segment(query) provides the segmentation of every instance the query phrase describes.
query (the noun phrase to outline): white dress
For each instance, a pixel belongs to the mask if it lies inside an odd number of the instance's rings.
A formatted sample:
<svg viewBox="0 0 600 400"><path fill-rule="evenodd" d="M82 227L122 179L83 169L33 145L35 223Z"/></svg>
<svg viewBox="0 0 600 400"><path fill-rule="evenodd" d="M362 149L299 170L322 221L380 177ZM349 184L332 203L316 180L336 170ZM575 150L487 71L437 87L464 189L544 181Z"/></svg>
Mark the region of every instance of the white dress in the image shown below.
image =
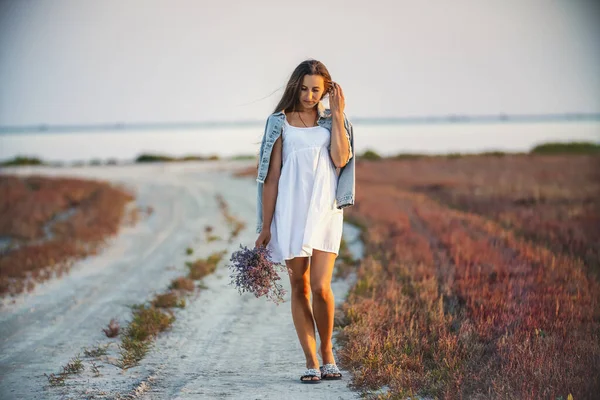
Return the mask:
<svg viewBox="0 0 600 400"><path fill-rule="evenodd" d="M321 126L302 128L291 126L285 119L282 135L282 164L275 210L271 224L271 239L267 246L271 251L272 261L284 264L287 259L311 256L314 249L330 252L338 254L343 230L343 209L337 209L336 194L338 174L329 153L328 146L331 139L329 130Z"/></svg>

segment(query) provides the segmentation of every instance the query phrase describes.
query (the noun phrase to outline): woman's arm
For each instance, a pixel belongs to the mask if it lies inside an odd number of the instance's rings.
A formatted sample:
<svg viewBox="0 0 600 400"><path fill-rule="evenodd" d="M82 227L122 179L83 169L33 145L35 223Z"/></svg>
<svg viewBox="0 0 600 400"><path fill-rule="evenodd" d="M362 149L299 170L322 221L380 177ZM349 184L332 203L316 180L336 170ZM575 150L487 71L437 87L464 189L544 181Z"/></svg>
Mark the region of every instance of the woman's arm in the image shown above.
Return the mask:
<svg viewBox="0 0 600 400"><path fill-rule="evenodd" d="M332 113L332 129L331 134L332 138L331 149L331 157L336 167L341 168L345 166L352 156L349 137L350 133L346 131L343 112Z"/></svg>
<svg viewBox="0 0 600 400"><path fill-rule="evenodd" d="M341 168L346 165L352 156L352 153L350 145L350 133L346 128L344 111L345 105L345 99L341 86L335 82L332 82L332 86L329 93L329 100L332 120L331 141L331 150L330 152L333 163L337 168Z"/></svg>
<svg viewBox="0 0 600 400"><path fill-rule="evenodd" d="M278 187L282 164L282 139L281 134L274 143L270 158L269 167L263 187L263 201L262 205L263 209L263 231L270 231L271 223L275 208L278 191Z"/></svg>

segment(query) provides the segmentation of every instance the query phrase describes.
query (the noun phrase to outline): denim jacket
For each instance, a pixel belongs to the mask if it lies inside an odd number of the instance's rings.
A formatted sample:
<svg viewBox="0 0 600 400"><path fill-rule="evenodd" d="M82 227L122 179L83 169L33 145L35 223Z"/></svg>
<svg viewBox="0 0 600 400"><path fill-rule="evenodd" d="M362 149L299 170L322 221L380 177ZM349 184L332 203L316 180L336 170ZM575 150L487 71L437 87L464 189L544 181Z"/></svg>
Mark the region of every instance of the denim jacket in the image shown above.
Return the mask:
<svg viewBox="0 0 600 400"><path fill-rule="evenodd" d="M286 117L283 111L279 111L270 115L267 120L260 148L259 157L258 175L256 181L258 182L257 205L257 216L256 233L261 233L263 223L262 198L264 182L267 176L271 153L275 142L282 132L283 125ZM340 209L354 205L355 199L355 165L353 133L353 127L344 113L344 123L346 136L350 144L350 159L346 165L341 168L338 178L335 203L338 209ZM332 125L331 111L325 108L320 101L318 104L318 112L319 116L317 124L331 131ZM329 152L331 149L331 140L328 146Z"/></svg>

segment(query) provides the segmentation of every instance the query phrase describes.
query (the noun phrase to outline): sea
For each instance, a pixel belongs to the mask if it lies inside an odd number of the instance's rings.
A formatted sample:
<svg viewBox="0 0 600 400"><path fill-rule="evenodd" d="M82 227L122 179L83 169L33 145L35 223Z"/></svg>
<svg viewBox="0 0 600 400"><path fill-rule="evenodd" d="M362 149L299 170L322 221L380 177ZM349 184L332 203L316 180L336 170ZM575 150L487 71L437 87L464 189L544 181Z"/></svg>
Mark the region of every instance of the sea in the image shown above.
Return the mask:
<svg viewBox="0 0 600 400"><path fill-rule="evenodd" d="M8 128L0 129L0 162L19 156L36 157L46 162L69 163L107 162L126 163L133 161L141 154L155 154L173 157L198 156L217 156L221 158L230 158L238 156L252 157L258 154L265 123L237 125L233 124L183 125L162 125L95 127L75 127L12 131ZM353 122L355 151L359 154L370 149L384 157L403 153L445 154L450 153L472 153L492 151L515 152L526 152L540 143L582 141L600 143L600 119L579 121L564 120L542 121L475 121L429 122L425 121L383 122L361 121Z"/></svg>

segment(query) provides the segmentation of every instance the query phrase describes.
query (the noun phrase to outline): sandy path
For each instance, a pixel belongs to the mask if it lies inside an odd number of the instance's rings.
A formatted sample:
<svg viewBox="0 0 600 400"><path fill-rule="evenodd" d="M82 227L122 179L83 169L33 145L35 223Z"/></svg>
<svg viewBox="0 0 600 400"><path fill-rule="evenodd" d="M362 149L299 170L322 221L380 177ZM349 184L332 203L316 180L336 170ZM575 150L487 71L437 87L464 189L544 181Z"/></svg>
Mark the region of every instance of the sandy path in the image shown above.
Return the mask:
<svg viewBox="0 0 600 400"><path fill-rule="evenodd" d="M230 286L227 267L228 256L242 244L252 246L255 239L255 182L251 179L233 179L227 170L249 164L241 162L194 163L65 169L18 169L19 174L37 173L91 177L124 183L137 191L137 204L154 206L154 213L133 227L124 228L100 254L77 263L67 276L38 286L33 294L20 297L15 304L4 304L0 314L0 398L15 399L93 398L124 398L137 392L144 399L270 399L291 398L353 399L359 396L347 388L348 374L346 370L344 381L323 382L317 385L304 385L297 380L304 369L303 355L292 322L288 295L284 304L278 306L249 295L241 296ZM83 358L82 348L113 342L108 358L117 357L116 339L107 339L101 331L112 317L117 317L123 326L131 315L128 305L146 301L155 293L165 291L171 279L186 274L185 262L225 249L227 254L215 273L203 280L207 288L189 300L186 308L176 311L176 320L171 331L161 335L139 366L123 371L107 362L96 361L101 374L98 378L91 373L88 359ZM205 243L203 230L206 224L212 225L217 235L227 239L229 232L215 198L216 194L222 194L232 213L248 225L233 242L220 241ZM80 376L68 379L65 387L50 387L44 373L55 373L79 352L87 370ZM355 255L360 256L361 248L356 239L357 231L346 225L344 235ZM333 283L337 303L342 302L349 284L346 280ZM187 246L196 249L193 256L185 256ZM287 277L283 285L289 290Z"/></svg>

